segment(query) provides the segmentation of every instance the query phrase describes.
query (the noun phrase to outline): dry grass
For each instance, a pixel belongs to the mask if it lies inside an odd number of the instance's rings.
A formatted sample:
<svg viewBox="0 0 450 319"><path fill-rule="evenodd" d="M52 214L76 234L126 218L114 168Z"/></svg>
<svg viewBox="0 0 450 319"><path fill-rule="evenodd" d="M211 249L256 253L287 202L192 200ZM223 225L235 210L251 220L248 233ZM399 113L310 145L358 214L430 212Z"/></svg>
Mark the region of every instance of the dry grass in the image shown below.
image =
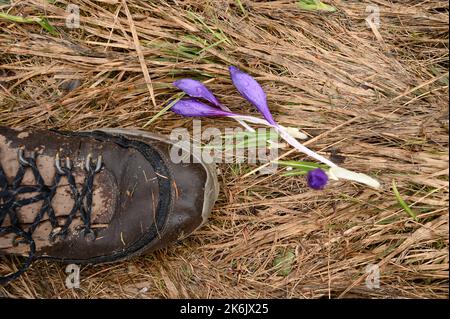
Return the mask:
<svg viewBox="0 0 450 319"><path fill-rule="evenodd" d="M255 112L234 90L228 77L227 66L233 64L253 74L267 91L271 108L280 123L300 127L314 139L308 146L326 155L334 148L347 157L343 166L377 176L385 184L380 191L349 183L338 182L322 192L308 191L302 177L247 175L256 165L220 165L221 193L210 223L193 236L165 250L118 264L82 267L81 290L65 289L64 265L39 261L23 277L0 290L1 295L30 298L167 298L254 298L376 297L448 298L448 2L436 0L369 1L379 6L382 25L378 32L365 25L367 1L326 0L338 8L338 12L330 14L300 11L294 1L242 1L244 11L232 0L202 1L70 0L80 6L81 24L79 29L70 30L64 27L66 1L56 1L52 4L34 1L16 1L0 9L15 15L48 17L59 33L51 36L36 24L21 24L0 20L0 124L18 127L41 127L76 130L104 127L142 127L178 92L169 84L178 77L191 77L210 81L209 85L232 110ZM174 127L191 126L191 120L167 113L145 129L167 133ZM368 290L364 283L365 266L377 263L381 268L381 289ZM416 222L399 206L390 186L394 178L403 197L420 216ZM289 253L292 257L283 277L274 265L275 258ZM204 124L228 127L235 124L230 121L205 119ZM3 259L1 268L5 273L17 265L16 259ZM79 78L79 86L67 91L62 82ZM298 153L290 152L285 158L303 159Z"/></svg>

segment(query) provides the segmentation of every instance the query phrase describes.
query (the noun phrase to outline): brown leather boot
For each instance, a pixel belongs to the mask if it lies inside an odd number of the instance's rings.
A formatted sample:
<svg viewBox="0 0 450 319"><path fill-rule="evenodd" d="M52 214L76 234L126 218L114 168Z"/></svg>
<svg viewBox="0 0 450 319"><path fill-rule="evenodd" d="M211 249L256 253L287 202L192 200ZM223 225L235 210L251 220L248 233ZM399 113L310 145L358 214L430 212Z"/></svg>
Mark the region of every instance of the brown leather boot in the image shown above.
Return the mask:
<svg viewBox="0 0 450 319"><path fill-rule="evenodd" d="M4 284L22 274L36 258L46 258L69 263L88 264L111 262L125 259L135 255L161 248L192 233L207 220L219 191L214 165L203 163L200 158L187 164L174 164L169 158L171 142L162 136L139 131L123 130L103 130L90 132L20 131L0 126L0 254L10 254L28 256L27 260L18 272L0 278L0 283Z"/></svg>

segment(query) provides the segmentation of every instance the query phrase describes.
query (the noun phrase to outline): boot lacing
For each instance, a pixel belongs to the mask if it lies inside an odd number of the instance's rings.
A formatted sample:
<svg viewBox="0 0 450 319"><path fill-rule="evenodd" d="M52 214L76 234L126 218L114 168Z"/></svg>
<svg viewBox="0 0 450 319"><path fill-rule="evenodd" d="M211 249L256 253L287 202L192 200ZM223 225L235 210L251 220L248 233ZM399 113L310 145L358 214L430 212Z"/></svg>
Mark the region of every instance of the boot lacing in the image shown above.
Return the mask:
<svg viewBox="0 0 450 319"><path fill-rule="evenodd" d="M37 156L36 152L31 152L30 157L25 157L24 148L19 148L18 155L19 168L10 186L0 162L0 235L15 234L13 241L14 246L23 243L29 244L29 255L27 259L17 272L6 276L0 276L0 284L4 285L10 281L15 279L25 272L36 258L36 246L32 235L46 213L53 228L48 237L51 242L66 238L70 226L78 212L83 222L82 231L86 240L92 241L97 237L91 227L91 220L94 176L102 170L102 156L97 157L97 161L93 162L91 153L87 156L84 167L86 174L80 192L77 188L73 174L71 160L67 157L63 166L58 152L56 155L54 164L56 169L53 185L46 186L44 180L40 173L36 163ZM53 209L52 202L59 184L63 177L67 178L74 204L64 224L60 225ZM43 200L42 206L28 230L21 228L17 212L18 208L35 203ZM21 185L27 169L31 169L35 179L35 185ZM23 199L18 199L18 195L37 192L35 196ZM10 220L10 226L2 227L7 215Z"/></svg>

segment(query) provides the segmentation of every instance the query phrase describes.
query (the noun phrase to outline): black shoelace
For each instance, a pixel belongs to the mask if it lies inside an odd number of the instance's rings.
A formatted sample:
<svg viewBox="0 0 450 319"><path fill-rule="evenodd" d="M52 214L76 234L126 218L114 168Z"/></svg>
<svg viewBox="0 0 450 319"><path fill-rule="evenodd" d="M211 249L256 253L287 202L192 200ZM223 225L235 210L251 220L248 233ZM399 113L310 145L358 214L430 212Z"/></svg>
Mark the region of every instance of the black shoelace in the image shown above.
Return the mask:
<svg viewBox="0 0 450 319"><path fill-rule="evenodd" d="M64 239L67 235L70 226L78 212L83 222L82 231L87 241L95 240L95 234L91 227L91 218L94 176L102 169L102 160L101 156L94 163L88 154L85 166L86 175L80 191L78 189L72 171L71 161L67 158L63 167L58 153L55 158L55 164L56 172L53 183L50 187L46 185L40 173L36 163L37 155L33 152L30 157L25 157L23 149L19 149L18 156L19 168L10 186L3 168L0 163L0 235L15 234L13 245L28 244L29 248L29 255L26 261L22 264L17 272L6 276L0 276L0 285L3 285L15 279L25 272L36 258L36 245L32 236L46 213L53 229L49 235L49 241L54 242L59 238ZM67 178L74 204L64 223L60 225L53 209L52 202L60 182L63 177ZM21 228L17 212L18 208L42 201L42 205L34 220L27 230ZM21 185L27 169L31 169L35 180L35 185ZM19 195L32 193L37 195L22 199L18 199ZM11 222L9 226L2 226L8 215Z"/></svg>

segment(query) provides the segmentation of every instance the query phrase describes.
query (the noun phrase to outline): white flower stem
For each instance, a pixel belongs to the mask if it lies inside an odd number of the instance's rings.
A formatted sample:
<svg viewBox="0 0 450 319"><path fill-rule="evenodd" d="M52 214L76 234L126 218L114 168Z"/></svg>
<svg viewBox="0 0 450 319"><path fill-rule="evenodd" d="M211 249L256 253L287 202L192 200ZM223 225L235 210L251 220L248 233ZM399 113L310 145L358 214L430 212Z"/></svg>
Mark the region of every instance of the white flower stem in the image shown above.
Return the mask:
<svg viewBox="0 0 450 319"><path fill-rule="evenodd" d="M284 140L292 146L301 152L327 165L331 167L337 167L337 165L332 162L324 157L316 153L305 146L299 142L287 132L284 128L277 125L275 126L269 123L265 120L249 116L232 116L234 117L258 124L262 124L264 125L273 127Z"/></svg>
<svg viewBox="0 0 450 319"><path fill-rule="evenodd" d="M275 128L282 138L291 145L298 150L330 167L336 167L338 166L326 158L316 153L305 146L299 142L285 131L285 130L279 127L275 127Z"/></svg>
<svg viewBox="0 0 450 319"><path fill-rule="evenodd" d="M374 188L378 188L381 186L379 182L371 177L367 175L362 173L358 173L342 168L337 165L324 157L316 153L305 146L299 142L287 132L285 128L278 125L273 125L269 123L265 120L249 116L234 115L230 116L238 120L244 120L252 123L266 125L274 128L281 137L288 143L296 149L305 154L329 166L330 168L328 172L331 178L336 179L344 179L354 181L365 184Z"/></svg>
<svg viewBox="0 0 450 319"><path fill-rule="evenodd" d="M240 124L247 130L251 132L255 132L255 130L251 127L244 121L240 119L236 118L234 119ZM219 106L223 111L230 112L231 114L231 110L226 106L222 104L219 104Z"/></svg>
<svg viewBox="0 0 450 319"><path fill-rule="evenodd" d="M230 115L230 117L231 117L238 121L240 120L244 120L248 122L256 124L260 124L273 127L272 126L272 125L265 120L251 116L237 115Z"/></svg>

